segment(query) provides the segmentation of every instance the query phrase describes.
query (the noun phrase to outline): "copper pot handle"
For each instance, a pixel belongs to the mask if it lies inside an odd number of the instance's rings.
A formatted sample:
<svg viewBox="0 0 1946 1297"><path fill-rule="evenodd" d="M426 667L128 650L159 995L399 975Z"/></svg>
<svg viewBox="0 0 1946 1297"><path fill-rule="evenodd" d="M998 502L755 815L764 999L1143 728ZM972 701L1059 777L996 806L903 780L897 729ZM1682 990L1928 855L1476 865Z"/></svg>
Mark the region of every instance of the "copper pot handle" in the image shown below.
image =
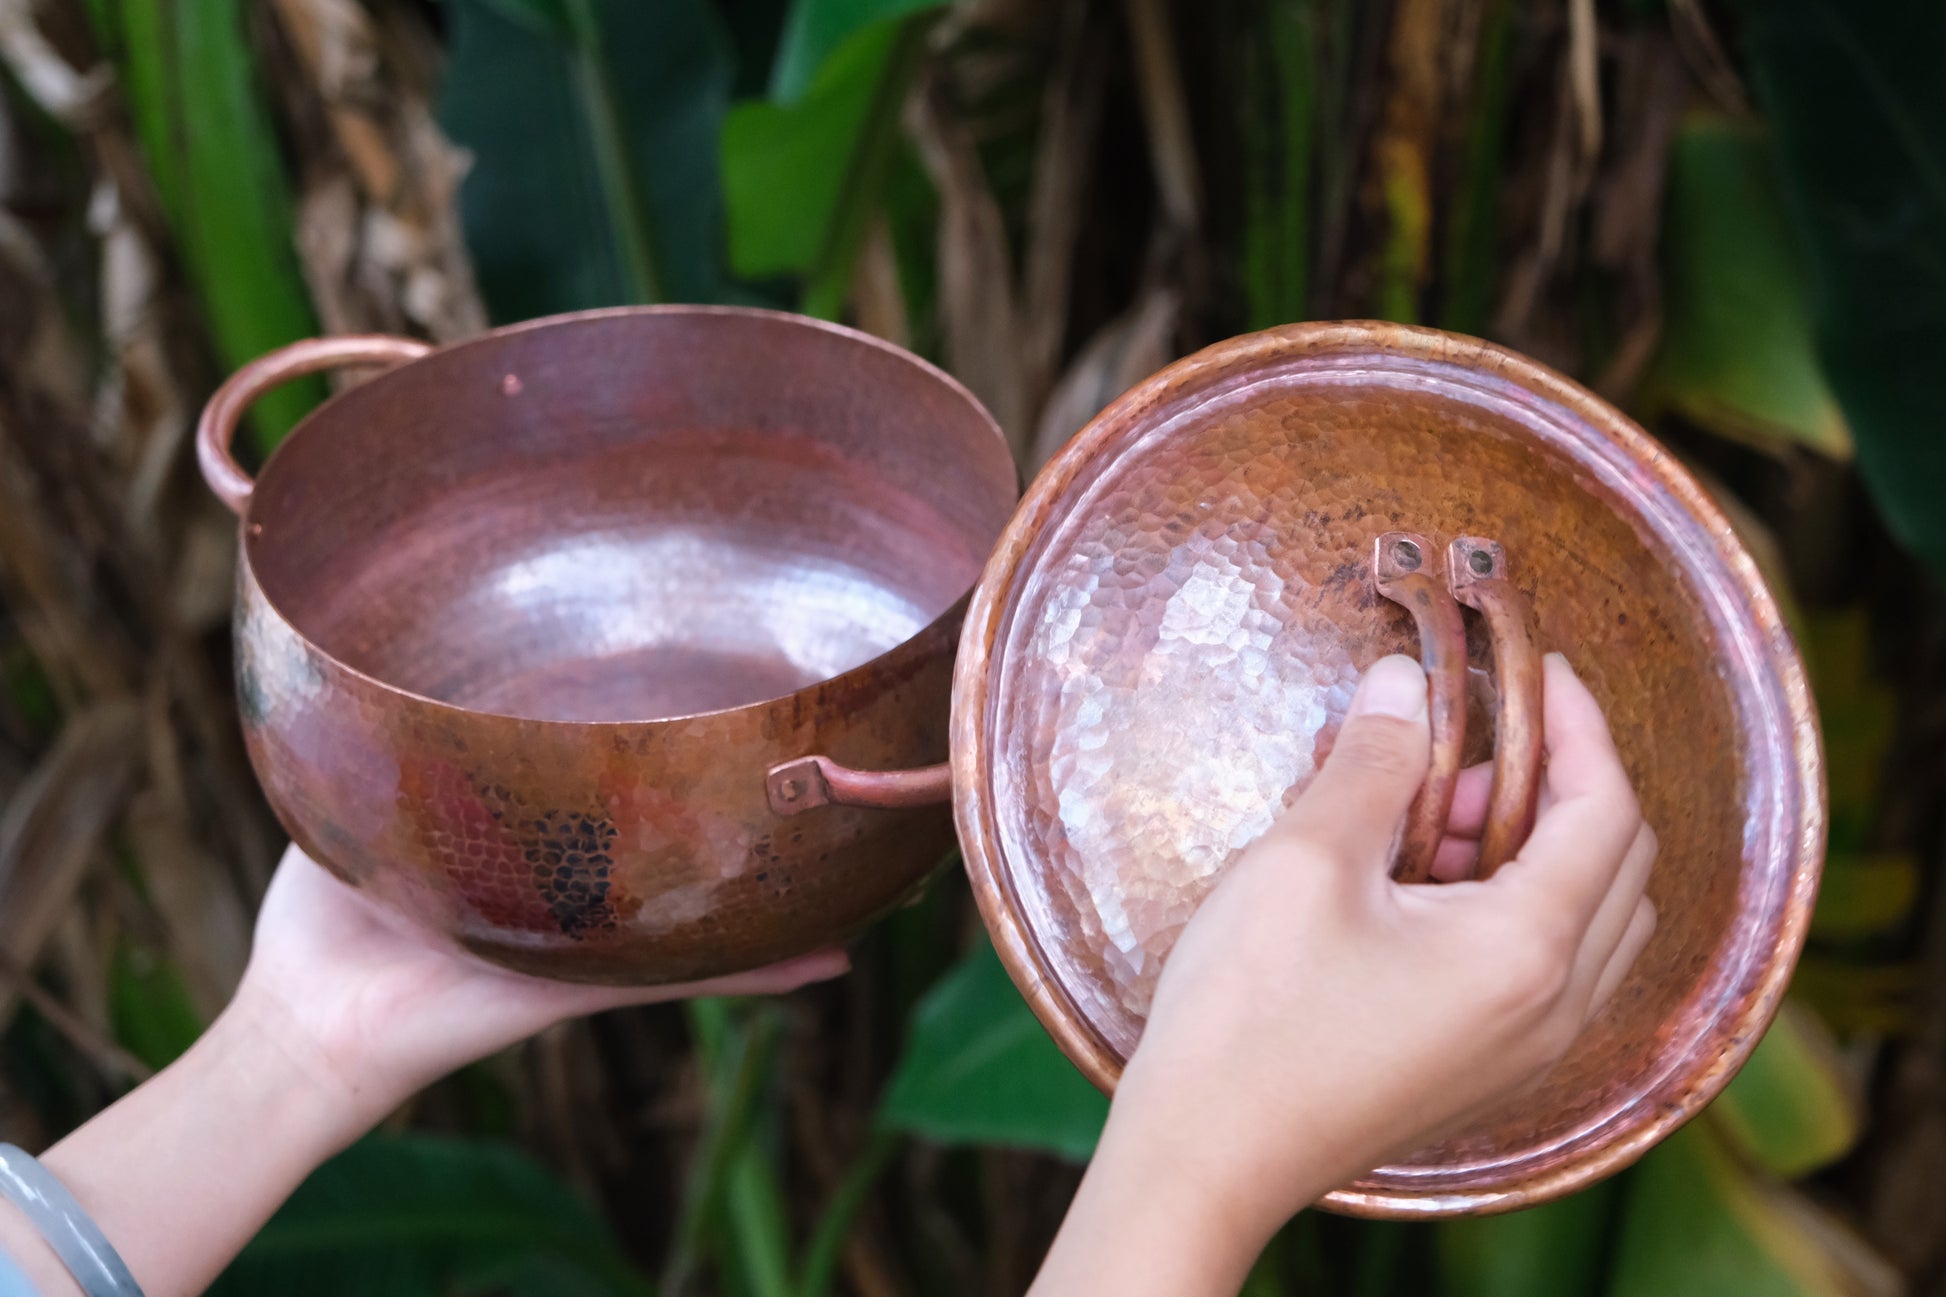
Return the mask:
<svg viewBox="0 0 1946 1297"><path fill-rule="evenodd" d="M1467 657L1463 620L1450 589L1432 570L1435 551L1425 536L1396 530L1382 535L1375 541L1373 565L1379 594L1405 607L1415 619L1428 686L1432 752L1427 776L1409 811L1392 872L1402 882L1423 882L1431 879L1433 860L1445 831L1458 778L1465 735L1465 676Z"/></svg>
<svg viewBox="0 0 1946 1297"><path fill-rule="evenodd" d="M1541 662L1532 631L1526 599L1506 579L1507 558L1500 543L1483 537L1459 537L1448 546L1445 583L1431 573L1432 547L1422 535L1390 531L1375 543L1374 571L1379 593L1410 610L1417 626L1428 683L1432 752L1427 779L1408 813L1393 872L1403 882L1427 882L1449 816L1465 740L1465 635L1458 604L1474 608L1484 616L1493 646L1497 694L1494 767L1475 878L1489 878L1524 845L1535 816L1541 764Z"/></svg>
<svg viewBox="0 0 1946 1297"><path fill-rule="evenodd" d="M418 359L433 350L431 345L417 340L381 335L347 335L303 340L278 349L245 364L217 389L204 407L196 431L197 456L203 476L215 495L239 517L245 513L255 483L232 457L232 442L240 419L257 399L283 382L335 368L359 365L392 365Z"/></svg>
<svg viewBox="0 0 1946 1297"><path fill-rule="evenodd" d="M1542 764L1542 660L1534 637L1527 599L1506 579L1507 558L1500 543L1483 537L1459 537L1448 548L1448 577L1454 598L1482 613L1492 637L1497 692L1495 755L1488 810L1475 877L1488 879L1523 846L1535 820Z"/></svg>
<svg viewBox="0 0 1946 1297"><path fill-rule="evenodd" d="M1541 765L1541 665L1524 596L1505 579L1506 555L1497 541L1463 536L1449 545L1444 582L1432 570L1433 547L1423 535L1400 531L1380 535L1374 547L1374 571L1380 593L1405 607L1415 618L1428 682L1432 753L1429 773L1409 811L1393 874L1403 882L1427 881L1450 814L1465 738L1465 677L1467 658L1461 602L1481 612L1493 642L1498 695L1494 768L1476 878L1488 878L1519 850L1533 824ZM820 754L779 763L767 772L766 791L771 810L783 817L828 804L893 809L941 803L953 795L950 764L891 771L864 771L846 767Z"/></svg>
<svg viewBox="0 0 1946 1297"><path fill-rule="evenodd" d="M952 799L952 777L950 764L886 771L865 771L846 767L822 755L811 755L780 763L766 773L766 793L772 811L784 817L829 804L868 808L896 809L936 804Z"/></svg>

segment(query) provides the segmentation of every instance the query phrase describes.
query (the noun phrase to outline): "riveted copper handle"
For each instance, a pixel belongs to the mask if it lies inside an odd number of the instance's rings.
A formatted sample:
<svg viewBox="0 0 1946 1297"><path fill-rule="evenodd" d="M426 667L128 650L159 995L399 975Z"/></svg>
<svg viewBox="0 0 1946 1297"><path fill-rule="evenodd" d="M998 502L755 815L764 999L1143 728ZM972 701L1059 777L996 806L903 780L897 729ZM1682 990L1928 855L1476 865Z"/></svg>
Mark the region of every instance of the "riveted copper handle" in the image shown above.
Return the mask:
<svg viewBox="0 0 1946 1297"><path fill-rule="evenodd" d="M381 335L349 335L303 340L276 350L243 365L220 387L204 407L196 431L197 456L205 480L220 500L240 517L246 510L255 483L233 458L232 445L237 425L252 404L268 391L292 379L346 366L391 366L427 355L434 348L417 340Z"/></svg>
<svg viewBox="0 0 1946 1297"><path fill-rule="evenodd" d="M789 816L820 806L832 804L866 808L895 809L937 804L952 799L952 777L950 764L889 771L864 771L846 767L822 755L812 755L775 765L766 774L766 794L771 809L780 816Z"/></svg>
<svg viewBox="0 0 1946 1297"><path fill-rule="evenodd" d="M1495 755L1488 811L1474 877L1489 878L1520 850L1532 828L1536 812L1542 765L1542 666L1525 597L1506 579L1507 558L1499 542L1480 537L1459 537L1448 549L1448 579L1455 598L1482 613L1492 637L1497 694Z"/></svg>
<svg viewBox="0 0 1946 1297"><path fill-rule="evenodd" d="M1432 744L1431 763L1425 781L1410 808L1394 866L1394 876L1403 882L1422 882L1431 879L1433 860L1445 831L1458 778L1465 735L1465 687L1466 647L1463 621L1450 589L1434 572L1435 551L1425 536L1397 530L1380 536L1374 545L1374 572L1379 593L1410 611L1418 629L1422 660L1428 680L1428 709Z"/></svg>

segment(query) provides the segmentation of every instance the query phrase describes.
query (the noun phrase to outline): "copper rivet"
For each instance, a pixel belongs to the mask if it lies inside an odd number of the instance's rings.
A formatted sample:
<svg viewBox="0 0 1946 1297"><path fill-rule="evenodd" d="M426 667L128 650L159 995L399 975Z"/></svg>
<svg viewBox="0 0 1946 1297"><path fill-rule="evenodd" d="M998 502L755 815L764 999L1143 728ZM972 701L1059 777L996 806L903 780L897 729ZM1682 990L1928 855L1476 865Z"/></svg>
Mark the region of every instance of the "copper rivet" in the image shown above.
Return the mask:
<svg viewBox="0 0 1946 1297"><path fill-rule="evenodd" d="M1416 571L1421 566L1422 558L1419 546L1410 540L1400 539L1393 542L1390 556L1395 564L1403 571L1408 572Z"/></svg>
<svg viewBox="0 0 1946 1297"><path fill-rule="evenodd" d="M500 385L503 395L510 397L518 395L523 391L523 383L516 375L509 373L503 377Z"/></svg>

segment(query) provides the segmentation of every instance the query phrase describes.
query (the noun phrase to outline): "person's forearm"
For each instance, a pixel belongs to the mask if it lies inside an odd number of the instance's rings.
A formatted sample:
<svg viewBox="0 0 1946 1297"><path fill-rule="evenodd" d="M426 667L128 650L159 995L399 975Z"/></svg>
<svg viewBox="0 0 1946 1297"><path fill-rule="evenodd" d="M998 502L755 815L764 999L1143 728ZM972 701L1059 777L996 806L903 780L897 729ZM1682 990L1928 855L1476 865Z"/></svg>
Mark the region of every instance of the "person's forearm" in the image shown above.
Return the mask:
<svg viewBox="0 0 1946 1297"><path fill-rule="evenodd" d="M182 1058L58 1143L41 1160L67 1186L120 1254L149 1297L179 1297L204 1290L314 1167L358 1137L384 1109L385 1097L348 1095L291 1045L269 1011L245 997L234 1003ZM49 1296L78 1291L18 1212L0 1218L0 1240Z"/></svg>
<svg viewBox="0 0 1946 1297"><path fill-rule="evenodd" d="M1118 1123L1113 1117L1059 1233L1030 1291L1030 1297L1069 1297L1074 1294L1115 1293L1119 1297L1234 1297L1278 1222L1267 1220L1195 1161L1169 1149L1167 1132L1137 1118Z"/></svg>

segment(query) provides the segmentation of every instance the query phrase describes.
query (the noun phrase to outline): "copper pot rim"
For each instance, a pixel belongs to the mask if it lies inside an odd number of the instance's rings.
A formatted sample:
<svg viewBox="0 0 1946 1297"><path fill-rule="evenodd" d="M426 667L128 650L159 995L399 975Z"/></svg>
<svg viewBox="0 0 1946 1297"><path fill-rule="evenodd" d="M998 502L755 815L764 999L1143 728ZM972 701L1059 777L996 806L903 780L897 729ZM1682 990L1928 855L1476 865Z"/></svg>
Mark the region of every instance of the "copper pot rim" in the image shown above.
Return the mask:
<svg viewBox="0 0 1946 1297"><path fill-rule="evenodd" d="M238 577L252 586L263 609L276 617L308 652L335 672L379 694L439 713L496 719L557 729L562 732L602 734L766 710L816 691L859 684L895 669L909 657L930 652L934 641L951 642L952 633L970 603L971 584L920 630L875 657L795 690L726 707L654 717L571 720L531 716L461 705L406 689L350 665L308 635L258 580L251 557L261 530L253 517L258 493L254 491L239 520ZM334 407L367 387L376 389L413 366L495 343L511 336L564 325L648 317L717 317L782 323L858 344L909 364L960 398L1011 461L1012 451L1004 433L982 402L959 380L925 358L867 332L822 319L768 308L728 305L668 303L587 309L516 322L432 349L423 356L383 370L355 387L333 393L299 421L259 467L254 480L259 485L273 474L285 449L304 435L324 435L314 430Z"/></svg>
<svg viewBox="0 0 1946 1297"><path fill-rule="evenodd" d="M1320 1199L1319 1206L1346 1214L1401 1219L1500 1212L1549 1200L1595 1183L1626 1167L1702 1110L1730 1081L1774 1018L1808 932L1825 836L1826 793L1821 736L1800 655L1754 560L1717 504L1687 470L1632 420L1566 376L1526 356L1487 341L1431 328L1378 321L1336 321L1289 325L1219 342L1157 371L1107 406L1048 463L1030 484L974 589L955 664L950 744L957 826L971 888L999 957L1043 1027L1088 1079L1111 1096L1124 1063L1070 999L1025 920L1011 879L1004 870L988 771L991 688L1011 614L1014 585L1077 478L1111 445L1159 412L1177 412L1219 385L1315 357L1369 355L1377 367L1394 360L1443 364L1462 371L1486 371L1563 409L1598 434L1565 438L1583 461L1651 477L1668 495L1667 517L1689 516L1710 543L1685 566L1692 573L1716 568L1742 602L1757 633L1751 640L1784 711L1773 731L1788 736L1790 761L1781 761L1790 815L1782 816L1777 841L1793 844L1792 869L1783 897L1763 909L1775 939L1767 954L1752 951L1685 1053L1665 1059L1627 1103L1539 1148L1509 1160L1463 1167L1386 1165ZM1493 1185L1453 1184L1456 1172L1489 1171Z"/></svg>

